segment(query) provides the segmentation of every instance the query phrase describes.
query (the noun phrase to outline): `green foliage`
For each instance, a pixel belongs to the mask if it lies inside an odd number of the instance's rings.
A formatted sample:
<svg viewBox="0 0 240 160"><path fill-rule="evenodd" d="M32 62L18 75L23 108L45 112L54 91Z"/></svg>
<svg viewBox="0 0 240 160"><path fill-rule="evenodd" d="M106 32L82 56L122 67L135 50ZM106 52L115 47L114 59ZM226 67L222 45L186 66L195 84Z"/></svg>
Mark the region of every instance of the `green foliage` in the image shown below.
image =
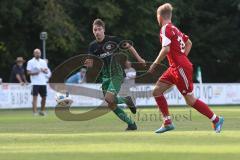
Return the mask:
<svg viewBox="0 0 240 160"><path fill-rule="evenodd" d="M44 31L48 32L49 36L49 40L50 42L48 46L48 50L55 52L56 50L66 52L71 52L76 51L77 46L78 42L82 36L78 31L76 27L69 16L65 14L63 7L54 0L48 0L45 5L43 10L39 15L37 19L39 21L39 25L41 25Z"/></svg>
<svg viewBox="0 0 240 160"><path fill-rule="evenodd" d="M86 53L89 42L93 40L92 29L92 23L95 18L102 18L106 23L106 34L117 35L133 41L136 48L143 57L149 61L153 61L157 55L161 47L159 43L159 27L156 20L156 10L161 3L168 2L172 3L174 7L173 23L177 25L180 29L190 36L193 43L193 47L190 56L191 61L195 64L201 66L203 73L203 82L231 82L239 80L238 71L240 68L239 48L240 44L240 18L240 4L239 0L219 0L218 2L211 0L187 0L183 1L169 0L170 1L162 0L147 1L141 0L137 1L127 0L106 0L102 1L94 0L26 0L22 1L16 0L0 0L0 39L1 45L4 49L0 48L1 63L0 66L1 71L0 75L7 81L14 59L18 56L23 56L27 59L31 59L33 48L41 48L41 42L39 39L39 33L43 31L48 32L47 49L47 55L52 69L68 58L79 53Z"/></svg>
<svg viewBox="0 0 240 160"><path fill-rule="evenodd" d="M1 69L5 64L6 63L2 63L4 62L3 59L5 53L6 55L7 51L6 47L4 43L5 42L0 42L0 59L1 57L0 64Z"/></svg>

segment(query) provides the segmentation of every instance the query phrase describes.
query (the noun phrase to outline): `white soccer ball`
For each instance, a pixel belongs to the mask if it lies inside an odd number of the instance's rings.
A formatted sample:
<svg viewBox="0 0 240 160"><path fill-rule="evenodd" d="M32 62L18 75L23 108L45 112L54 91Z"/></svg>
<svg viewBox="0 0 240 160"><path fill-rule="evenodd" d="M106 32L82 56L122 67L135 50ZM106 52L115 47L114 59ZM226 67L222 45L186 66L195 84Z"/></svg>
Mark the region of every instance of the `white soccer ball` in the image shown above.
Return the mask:
<svg viewBox="0 0 240 160"><path fill-rule="evenodd" d="M70 105L74 102L73 101L71 98L69 93L67 92L65 93L57 93L56 96L56 101L58 106L62 106L63 107L68 106L72 106Z"/></svg>

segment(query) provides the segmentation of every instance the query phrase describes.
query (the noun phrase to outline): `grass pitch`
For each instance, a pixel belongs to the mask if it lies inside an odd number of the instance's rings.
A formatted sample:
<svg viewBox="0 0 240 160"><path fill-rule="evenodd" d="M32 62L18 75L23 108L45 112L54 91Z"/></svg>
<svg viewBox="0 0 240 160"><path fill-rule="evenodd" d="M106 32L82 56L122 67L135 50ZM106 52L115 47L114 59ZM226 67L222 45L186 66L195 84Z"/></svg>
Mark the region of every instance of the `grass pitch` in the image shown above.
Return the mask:
<svg viewBox="0 0 240 160"><path fill-rule="evenodd" d="M222 107L214 107L212 108L216 113L224 116L225 121L222 133L218 134L214 133L208 119L202 116L193 109L185 107L175 107L169 109L173 114L176 130L160 135L155 134L154 130L161 126L161 122L158 116L158 110L154 108L146 109L139 109L139 113L134 118L138 124L139 130L135 132L125 132L126 125L122 122L112 113L108 114L96 119L84 122L68 122L59 120L55 115L53 110L48 111L48 116L44 117L39 116L35 117L32 115L30 110L0 110L0 160L49 160L82 160L97 160L101 159L108 160L112 159L117 160L130 160L135 159L139 160L152 159L170 160L174 159L195 160L213 160L211 159L224 160L228 159L235 160L240 160L240 107L235 107L226 106ZM80 112L85 111L81 108Z"/></svg>

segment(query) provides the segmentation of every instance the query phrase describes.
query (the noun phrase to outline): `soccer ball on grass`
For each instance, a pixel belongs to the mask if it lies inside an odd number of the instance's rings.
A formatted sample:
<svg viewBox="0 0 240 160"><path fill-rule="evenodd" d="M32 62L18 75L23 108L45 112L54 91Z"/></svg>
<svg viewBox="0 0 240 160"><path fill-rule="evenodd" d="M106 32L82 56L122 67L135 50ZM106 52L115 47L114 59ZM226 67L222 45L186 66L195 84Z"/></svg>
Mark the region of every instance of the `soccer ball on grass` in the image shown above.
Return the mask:
<svg viewBox="0 0 240 160"><path fill-rule="evenodd" d="M68 106L72 106L70 105L74 102L73 101L70 96L69 93L70 92L65 92L67 93L58 93L56 94L56 98L57 106L65 107Z"/></svg>

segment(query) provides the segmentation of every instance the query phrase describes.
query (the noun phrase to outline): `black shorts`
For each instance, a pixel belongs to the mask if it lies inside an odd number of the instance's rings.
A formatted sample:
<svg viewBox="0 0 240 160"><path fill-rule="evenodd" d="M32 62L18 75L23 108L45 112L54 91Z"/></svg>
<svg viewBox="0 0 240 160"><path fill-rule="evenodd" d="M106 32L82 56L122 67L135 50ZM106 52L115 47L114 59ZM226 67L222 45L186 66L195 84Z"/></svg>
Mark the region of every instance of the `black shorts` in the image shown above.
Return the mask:
<svg viewBox="0 0 240 160"><path fill-rule="evenodd" d="M46 97L47 95L47 86L45 85L33 85L32 90L32 95L34 96L38 96L39 93L41 97Z"/></svg>

